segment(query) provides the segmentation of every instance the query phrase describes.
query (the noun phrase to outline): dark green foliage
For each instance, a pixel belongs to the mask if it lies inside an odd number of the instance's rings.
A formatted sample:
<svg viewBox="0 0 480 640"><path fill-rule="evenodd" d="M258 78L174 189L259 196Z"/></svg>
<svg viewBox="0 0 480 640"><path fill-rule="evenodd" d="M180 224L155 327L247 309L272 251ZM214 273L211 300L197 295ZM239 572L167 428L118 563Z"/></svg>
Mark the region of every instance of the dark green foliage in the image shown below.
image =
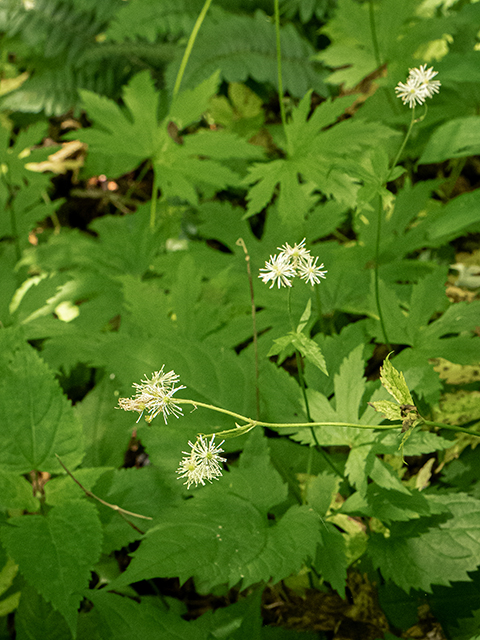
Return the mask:
<svg viewBox="0 0 480 640"><path fill-rule="evenodd" d="M286 0L280 1L284 123L279 112L274 2L243 0L213 2L198 33L181 79L178 74L187 41L205 3L143 0L41 0L5 3L0 12L4 49L3 80L29 77L15 89L3 81L0 174L0 614L9 614L17 639L70 640L170 638L310 639L308 606L320 593L348 611L353 625L371 618L369 599L375 590L392 631L414 627L426 603L448 637L472 640L479 617L480 513L477 424L480 302L469 291L447 286L450 264L475 265L480 205L474 156L478 151L477 3L464 2L431 12L418 1ZM47 116L55 114L88 149L86 160L77 159L74 187L84 195L96 194L119 207L89 213L90 224L67 226L61 210L69 179L54 180L42 164L53 153ZM258 273L267 260L305 237L310 259L323 262L327 277L313 287L296 277L292 287L265 286ZM424 61L438 70L442 85L427 114L419 105L414 114L394 95L393 86ZM180 377L183 416L162 412L151 422L149 378L163 366ZM209 443L215 432L223 452L216 476L189 476L190 452L198 433ZM444 392L455 393L453 378L438 375L439 357L445 374L462 367L461 410L447 415ZM262 593L267 585L282 595L269 614L292 628L262 627ZM291 590L305 601L305 616L281 618ZM415 120L408 145L392 167L411 118ZM72 129L71 109L85 112L84 128ZM372 637L393 638L384 624L372 627ZM462 422L465 433L455 434L447 420ZM32 126L20 126L28 112L38 114ZM364 590L355 591L355 575L363 574ZM252 324L250 290L254 295L256 334ZM12 638L5 622L0 637Z"/></svg>

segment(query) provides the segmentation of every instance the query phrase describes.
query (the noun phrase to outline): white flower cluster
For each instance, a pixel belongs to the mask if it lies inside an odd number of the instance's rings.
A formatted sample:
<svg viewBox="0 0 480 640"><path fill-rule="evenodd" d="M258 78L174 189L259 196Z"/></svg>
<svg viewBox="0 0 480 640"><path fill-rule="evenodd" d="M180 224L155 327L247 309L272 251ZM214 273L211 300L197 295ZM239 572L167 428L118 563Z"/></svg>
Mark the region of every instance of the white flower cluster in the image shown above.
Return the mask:
<svg viewBox="0 0 480 640"><path fill-rule="evenodd" d="M191 452L182 452L186 455L182 460L178 469L177 468L178 479L184 479L188 490L192 484L196 485L200 484L204 486L207 479L211 484L213 479L218 480L222 473L221 463L227 460L219 455L223 450L221 447L224 441L218 445L214 445L215 433L210 441L204 440L202 436L199 436L194 444L188 443L191 448Z"/></svg>
<svg viewBox="0 0 480 640"><path fill-rule="evenodd" d="M431 66L428 70L426 64L416 68L410 69L409 75L405 83L399 82L395 89L397 96L402 99L403 104L407 104L411 108L415 107L416 103L420 105L424 103L427 98L432 98L434 94L439 92L441 82L433 79L437 74Z"/></svg>
<svg viewBox="0 0 480 640"><path fill-rule="evenodd" d="M164 420L166 425L168 415L173 415L178 418L183 413L181 408L174 401L172 397L179 390L187 388L182 385L176 387L180 377L173 370L164 374L164 364L160 371L154 372L150 381L147 377L139 384L135 383L133 385L136 389L136 395L132 398L120 398L118 402L120 407L126 411L136 411L140 413L137 423L141 418L145 410L149 415L144 418L149 424L159 413L163 413Z"/></svg>
<svg viewBox="0 0 480 640"><path fill-rule="evenodd" d="M278 255L270 256L270 260L265 262L265 267L260 269L260 277L265 284L271 283L270 288L277 284L279 289L282 286L292 286L291 279L298 275L299 277L312 285L320 283L320 278L326 278L326 270L322 271L324 264L317 265L318 257L313 258L310 253L305 247L305 242L305 238L298 244L296 244L292 247L287 243L277 249L281 252Z"/></svg>

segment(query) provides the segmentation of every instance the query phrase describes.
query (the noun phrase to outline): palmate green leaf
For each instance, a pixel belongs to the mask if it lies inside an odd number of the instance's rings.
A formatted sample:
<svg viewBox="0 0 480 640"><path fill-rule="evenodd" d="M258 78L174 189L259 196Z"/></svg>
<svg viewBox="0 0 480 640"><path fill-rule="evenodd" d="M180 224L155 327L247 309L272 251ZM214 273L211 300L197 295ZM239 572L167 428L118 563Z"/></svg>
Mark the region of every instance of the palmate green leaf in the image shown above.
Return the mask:
<svg viewBox="0 0 480 640"><path fill-rule="evenodd" d="M285 500L288 490L270 463L267 445L260 432L254 430L249 437L249 443L240 459L240 467L227 472L215 486L204 488L195 495L194 499L183 502L179 507L167 509L161 514L160 521L147 533L126 572L114 583L115 587L151 577L178 577L182 583L193 575L198 590L206 593L218 584L239 585L245 588L257 582L271 579L276 582L299 570L305 561L315 553L320 523L317 515L306 507L292 506L279 521L270 527L267 515L271 507Z"/></svg>
<svg viewBox="0 0 480 640"><path fill-rule="evenodd" d="M88 114L95 124L92 128L76 132L75 136L88 144L90 152L87 163L87 170L95 173L102 172L112 177L117 177L134 169L146 160L151 160L156 171L158 183L165 197L177 197L197 205L197 190L207 185L218 190L240 184L238 175L225 165L225 160L263 157L263 151L232 133L219 131L200 132L181 137L171 131L172 126L180 130L199 119L208 106L208 101L215 92L218 84L219 75L217 71L197 86L179 93L175 98L168 113L164 107L160 115L160 104L165 96L156 91L149 73L143 72L134 77L124 89L124 100L127 110L122 110L115 102L91 92L82 91L82 98Z"/></svg>
<svg viewBox="0 0 480 640"><path fill-rule="evenodd" d="M47 133L45 122L39 122L19 132L17 136L13 138L5 126L0 129L0 163L3 167L3 178L0 184L0 205L2 212L0 219L0 238L5 237L15 238L21 246L28 246L28 234L36 225L55 212L64 201L61 197L53 202L48 199L47 193L50 186L50 177L45 174L28 169L29 163L45 161L51 152L50 148L31 149L35 145L40 143Z"/></svg>
<svg viewBox="0 0 480 640"><path fill-rule="evenodd" d="M263 164L253 164L244 182L252 186L247 197L248 202L247 215L251 216L263 210L271 199L278 184L281 186L277 204L280 216L285 221L295 216L300 222L318 200L318 190L348 206L354 206L360 185L355 163L375 140L383 142L395 133L383 125L368 123L358 118L341 121L334 126L330 127L354 101L355 96L347 96L322 103L308 119L311 106L311 90L302 99L293 111L291 120L286 127L286 158L274 160Z"/></svg>
<svg viewBox="0 0 480 640"><path fill-rule="evenodd" d="M366 389L366 382L364 374L363 344L359 344L343 361L338 373L334 377L334 400L330 401L326 396L314 389L307 389L311 415L314 422L339 422L373 424L379 424L382 419L370 406L359 417L360 404ZM351 446L355 443L368 442L372 439L372 432L367 429L352 427L326 426L322 427L315 427L316 436L319 444L327 446L332 445L347 445ZM307 444L314 444L313 437L308 429L298 429L291 437L295 440Z"/></svg>
<svg viewBox="0 0 480 640"><path fill-rule="evenodd" d="M399 4L394 0L384 0L380 3L373 5L373 18L375 26L375 38L372 34L372 23L369 12L369 6L357 3L353 0L339 0L335 14L322 29L322 33L326 34L331 42L329 47L317 54L316 58L336 70L327 78L331 84L343 84L349 88L356 86L359 82L378 68L379 62L376 55L374 42L376 41L380 57L380 64L388 60L395 69L400 60L405 71L409 66L413 67L416 61L413 56L418 49L433 40L441 38L442 34L451 32L451 25L445 18L419 19L417 12L417 4L415 0L407 0Z"/></svg>
<svg viewBox="0 0 480 640"><path fill-rule="evenodd" d="M69 402L62 392L52 372L32 347L22 341L18 333L5 329L0 333L0 370L2 381L0 392L0 412L3 417L3 425L1 436L0 464L4 470L26 473L34 469L56 473L61 468L55 456L57 453L69 468L74 468L81 462L83 455L83 438L81 425Z"/></svg>
<svg viewBox="0 0 480 640"><path fill-rule="evenodd" d="M96 509L93 505L84 501L73 501L51 509L47 516L34 515L12 518L0 531L0 539L10 556L17 562L24 577L34 588L64 616L73 636L76 637L77 610L82 598L82 591L87 587L92 570L100 555L102 532Z"/></svg>
<svg viewBox="0 0 480 640"><path fill-rule="evenodd" d="M451 518L426 530L420 524L417 532L412 528L411 535L406 535L405 528L400 525L392 527L388 537L375 533L369 538L368 553L375 567L380 569L385 579L390 579L407 592L413 588L431 593L433 585L450 586L451 582L460 581L469 581L468 572L473 571L480 563L480 501L461 493L436 495L435 499L448 508L452 514Z"/></svg>

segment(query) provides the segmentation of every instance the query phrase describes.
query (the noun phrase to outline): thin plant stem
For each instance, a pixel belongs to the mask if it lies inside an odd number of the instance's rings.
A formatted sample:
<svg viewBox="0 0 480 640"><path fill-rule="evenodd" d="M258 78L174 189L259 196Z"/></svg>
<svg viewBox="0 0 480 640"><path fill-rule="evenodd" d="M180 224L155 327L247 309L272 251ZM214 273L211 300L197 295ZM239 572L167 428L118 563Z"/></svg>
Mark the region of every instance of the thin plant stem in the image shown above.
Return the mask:
<svg viewBox="0 0 480 640"><path fill-rule="evenodd" d="M311 416L305 381L302 369L301 356L297 349L295 351L296 361L300 385L305 405L306 414L309 421L313 424L313 420ZM315 447L327 463L331 466L335 473L341 477L343 476L335 467L319 443L313 426L310 429L312 437L315 443ZM294 330L294 324L291 309L291 289L289 287L287 299L289 317L292 330ZM309 469L311 468L313 452L311 448L307 466L307 474L310 474Z"/></svg>
<svg viewBox="0 0 480 640"><path fill-rule="evenodd" d="M378 314L382 331L383 337L389 351L391 351L391 346L386 329L380 298L379 285L379 263L380 249L381 233L383 210L381 198L378 207L377 228L376 233L375 252L374 285L375 297ZM387 184L411 134L415 120L415 106L412 109L412 117L406 134L402 144L393 162L386 179Z"/></svg>
<svg viewBox="0 0 480 640"><path fill-rule="evenodd" d="M153 174L154 178L153 181L152 194L150 210L150 229L152 234L154 233L156 225L157 202L158 200L158 178L157 171L153 163Z"/></svg>
<svg viewBox="0 0 480 640"><path fill-rule="evenodd" d="M375 425L345 422L333 422L329 421L325 422L287 423L276 423L261 421L257 421L232 411L213 405L190 399L175 398L175 404L183 404L192 406L195 410L200 407L224 414L245 423L244 425L237 425L236 428L220 432L215 432L217 436L226 435L231 435L237 432L246 433L244 427L248 426L249 430L258 426L276 429L309 428L318 426L333 427L333 426L345 428L349 427L372 430L384 430L401 429L403 424L383 424ZM422 424L466 433L480 438L480 433L467 428L453 426L441 423L433 422L422 419Z"/></svg>
<svg viewBox="0 0 480 640"><path fill-rule="evenodd" d="M276 37L276 47L277 65L278 87L279 102L281 118L286 140L287 140L286 117L284 98L282 74L281 40L280 39L280 23L279 4L279 0L274 0L275 25Z"/></svg>
<svg viewBox="0 0 480 640"><path fill-rule="evenodd" d="M145 162L136 180L129 187L125 195L125 200L128 201L133 193L141 182L145 176L150 167L150 162Z"/></svg>
<svg viewBox="0 0 480 640"><path fill-rule="evenodd" d="M251 308L253 335L255 370L255 386L256 408L256 417L258 420L260 415L259 376L258 340L258 336L256 322L256 311L254 297L253 283L250 265L250 257L245 243L242 237L236 241L236 245L242 247L245 254L245 259L247 266L247 270L250 292Z"/></svg>
<svg viewBox="0 0 480 640"><path fill-rule="evenodd" d="M404 139L402 144L393 162L390 170L388 174L386 179L386 183L388 183L393 171L397 164L403 152L409 138L411 134L413 127L416 121L415 118L415 105L412 108L412 115L411 120Z"/></svg>
<svg viewBox="0 0 480 640"><path fill-rule="evenodd" d="M241 421L253 428L257 426L282 429L285 428L310 428L314 426L330 426L353 427L367 429L377 429L386 430L396 428L401 428L402 424L388 425L367 425L356 423L330 422L285 423L274 423L262 421L257 421L232 411L206 403L189 399L175 398L175 404L181 404L190 405L196 408L201 407L224 414ZM228 430L228 433L238 431L240 424L236 429ZM226 432L217 432L217 435L225 434Z"/></svg>
<svg viewBox="0 0 480 640"><path fill-rule="evenodd" d="M374 5L373 0L369 0L369 16L371 33L375 59L379 69L382 65L382 63L377 35L376 29L376 25L374 13Z"/></svg>
<svg viewBox="0 0 480 640"><path fill-rule="evenodd" d="M305 409L307 417L312 422L310 413L308 399L306 393L306 387L302 369L301 355L297 349L295 349L295 355L298 374L299 381L303 396L305 405ZM295 327L293 319L291 304L291 286L288 290L287 301L287 305L290 323L292 331L295 331Z"/></svg>
<svg viewBox="0 0 480 640"><path fill-rule="evenodd" d="M174 99L179 91L186 67L194 45L197 35L209 8L213 0L205 0L204 5L196 21L189 38L176 78L172 94ZM154 164L153 168L154 172L154 179L150 212L150 228L152 233L155 231L157 203L158 181L157 173Z"/></svg>
<svg viewBox="0 0 480 640"><path fill-rule="evenodd" d="M191 33L185 50L175 82L173 90L173 98L178 94L185 70L200 28L211 4L212 0L206 0L202 9L196 21Z"/></svg>
<svg viewBox="0 0 480 640"><path fill-rule="evenodd" d="M381 69L384 63L383 63L378 40L376 25L374 8L374 4L373 0L368 0L369 10L369 16L370 28L375 59L378 69ZM394 113L397 109L395 103L392 98L391 93L388 87L382 87L386 93L387 100Z"/></svg>
<svg viewBox="0 0 480 640"><path fill-rule="evenodd" d="M423 422L426 426L435 427L461 433L466 433L475 436L480 437L480 433L478 432L472 431L472 429L458 426L441 423L436 422L432 421L424 420ZM480 422L476 424L480 427Z"/></svg>
<svg viewBox="0 0 480 640"><path fill-rule="evenodd" d="M374 280L375 299L379 318L385 344L387 345L389 353L392 349L387 333L380 300L379 283L379 266L380 244L383 209L381 198L379 198L377 224L377 229L375 247L375 257Z"/></svg>
<svg viewBox="0 0 480 640"><path fill-rule="evenodd" d="M60 464L66 472L83 491L87 497L92 498L96 500L105 506L117 512L125 521L128 524L143 536L144 532L126 518L127 514L129 516L146 520L152 520L153 518L125 510L117 505L114 505L103 500L88 490L79 482L65 465L57 454L55 454Z"/></svg>

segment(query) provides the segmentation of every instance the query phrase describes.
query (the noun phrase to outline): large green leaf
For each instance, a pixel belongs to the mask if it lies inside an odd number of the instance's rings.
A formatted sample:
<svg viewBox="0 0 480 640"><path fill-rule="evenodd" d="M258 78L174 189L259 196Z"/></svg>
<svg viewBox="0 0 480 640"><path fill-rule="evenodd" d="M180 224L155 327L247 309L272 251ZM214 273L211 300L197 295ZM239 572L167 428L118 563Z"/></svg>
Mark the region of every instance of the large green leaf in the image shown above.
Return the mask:
<svg viewBox="0 0 480 640"><path fill-rule="evenodd" d="M299 570L304 562L315 553L320 523L317 515L306 507L292 506L279 521L271 527L267 515L270 508L286 499L286 487L270 463L266 441L255 431L249 436L249 443L240 460L240 467L225 474L214 487L201 489L194 497L175 508L168 508L161 514L160 521L147 533L126 572L114 583L116 587L154 576L179 577L182 582L193 576L200 591L205 593L220 584L249 586L257 582L271 579L276 582Z"/></svg>
<svg viewBox="0 0 480 640"><path fill-rule="evenodd" d="M3 417L3 426L0 438L1 445L0 463L5 470L26 473L34 469L58 473L60 466L55 456L59 455L68 467L73 468L80 463L84 455L82 427L78 418L54 377L53 373L34 349L24 342L13 331L5 330L0 333L0 368L2 383L0 390L0 412Z"/></svg>
<svg viewBox="0 0 480 640"><path fill-rule="evenodd" d="M10 555L16 562L25 578L33 587L65 617L74 638L76 634L77 610L83 597L82 592L88 585L92 570L100 555L102 532L96 509L93 505L84 501L73 501L53 508L46 517L37 515L12 518L0 531L0 539Z"/></svg>
<svg viewBox="0 0 480 640"><path fill-rule="evenodd" d="M480 563L480 501L460 493L434 496L437 500L451 511L452 516L444 522L435 522L427 530L420 520L418 531L411 527L407 534L405 527L400 525L392 527L388 536L377 534L371 536L368 547L368 552L375 566L380 569L385 579L390 579L407 592L412 588L430 592L433 584L449 586L454 581L469 581L468 572L473 571Z"/></svg>

